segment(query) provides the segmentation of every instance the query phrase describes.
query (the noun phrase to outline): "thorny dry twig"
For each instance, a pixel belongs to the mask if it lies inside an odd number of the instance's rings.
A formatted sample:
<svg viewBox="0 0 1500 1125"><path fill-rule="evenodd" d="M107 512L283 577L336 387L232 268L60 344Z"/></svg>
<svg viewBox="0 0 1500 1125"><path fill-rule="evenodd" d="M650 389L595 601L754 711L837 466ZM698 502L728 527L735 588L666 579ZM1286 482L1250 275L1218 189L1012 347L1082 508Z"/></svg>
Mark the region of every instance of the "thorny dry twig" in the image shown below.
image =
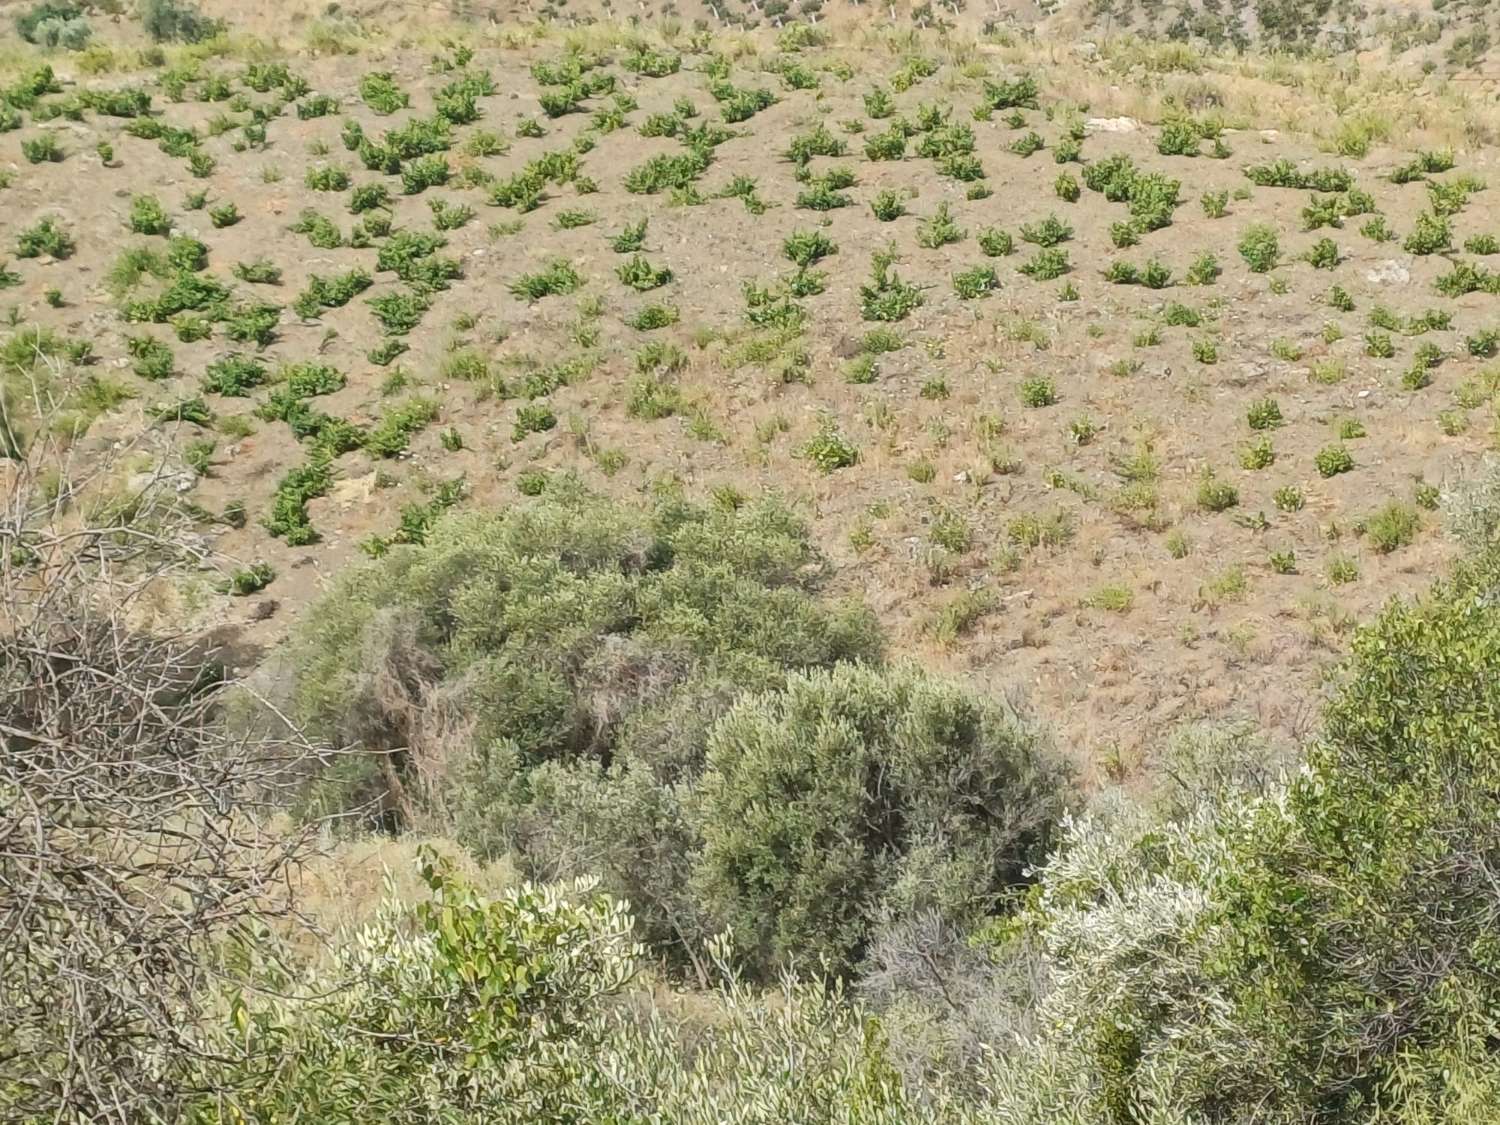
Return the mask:
<svg viewBox="0 0 1500 1125"><path fill-rule="evenodd" d="M105 503L120 455L91 456L85 473L65 440L47 436L48 400L37 395L36 438L0 462L0 1118L136 1121L171 1117L182 1062L197 1052L193 1019L227 937L293 908L288 877L313 840L314 827L273 829L269 819L322 756L269 708L251 730L231 730L224 720L227 684L206 642L184 631L163 632L142 622L142 605L163 584L214 561L159 471Z"/></svg>

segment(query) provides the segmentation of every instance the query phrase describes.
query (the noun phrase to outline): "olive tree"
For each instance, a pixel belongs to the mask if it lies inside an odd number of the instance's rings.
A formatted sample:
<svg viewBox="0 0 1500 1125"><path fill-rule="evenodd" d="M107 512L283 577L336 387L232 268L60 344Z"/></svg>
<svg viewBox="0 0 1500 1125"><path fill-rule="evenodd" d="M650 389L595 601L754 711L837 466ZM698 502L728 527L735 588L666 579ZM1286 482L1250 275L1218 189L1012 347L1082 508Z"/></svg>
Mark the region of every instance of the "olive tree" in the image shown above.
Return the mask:
<svg viewBox="0 0 1500 1125"><path fill-rule="evenodd" d="M783 689L743 700L716 724L708 739L707 766L695 805L695 824L705 843L695 879L714 916L732 929L749 963L764 975L795 961L846 973L863 953L874 921L934 908L947 917L971 920L993 913L1007 892L1023 883L1027 867L1043 859L1066 795L1065 771L1035 729L1011 709L910 666L840 666L791 675Z"/></svg>

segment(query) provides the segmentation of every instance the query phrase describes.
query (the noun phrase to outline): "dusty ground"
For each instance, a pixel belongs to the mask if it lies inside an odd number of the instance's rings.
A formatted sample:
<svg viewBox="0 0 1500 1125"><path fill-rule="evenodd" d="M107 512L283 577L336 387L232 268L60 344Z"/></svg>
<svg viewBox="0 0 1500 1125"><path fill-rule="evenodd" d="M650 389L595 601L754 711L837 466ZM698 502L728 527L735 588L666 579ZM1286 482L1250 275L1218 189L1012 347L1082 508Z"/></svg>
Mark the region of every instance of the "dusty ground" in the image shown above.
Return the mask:
<svg viewBox="0 0 1500 1125"><path fill-rule="evenodd" d="M432 70L430 50L293 60L313 90L338 97L342 113L302 122L290 109L269 123L266 148L234 152L238 129L201 142L218 166L203 180L110 117L36 122L0 136L0 165L13 179L0 194L0 258L39 217L56 216L78 244L69 259L11 261L21 283L0 293L25 321L90 339L101 370L138 396L97 420L78 447L86 454L141 432L149 404L193 395L208 362L244 348L221 337L181 344L166 325L125 325L103 280L124 246L153 242L126 229L132 196L156 195L183 232L210 246L210 274L228 283L232 264L267 257L284 271L279 286L235 286L288 307L311 277L365 267L377 283L350 303L304 323L286 308L266 364L318 358L348 374L348 386L312 405L363 426L415 392L437 397L442 411L399 458L340 455L331 492L308 505L318 542L291 548L261 525L277 481L309 455L284 423L256 420L248 437L223 435L189 497L212 514L242 500L251 518L241 530L204 525L226 557L274 566L276 580L249 599L193 590L183 604L263 650L282 639L324 583L441 481L463 478L471 508L521 503L518 481L528 470L576 471L592 488L639 503L673 481L693 496L774 489L793 497L834 566L832 587L868 598L905 651L1025 699L1090 768L1128 773L1159 733L1187 719L1246 716L1286 740L1308 730L1322 677L1352 624L1391 595L1421 589L1452 555L1430 510L1412 543L1382 554L1360 532L1362 520L1392 501L1412 506L1420 482L1441 485L1493 444L1495 361L1468 354L1465 337L1500 324L1495 295L1441 296L1433 286L1450 262L1406 253L1400 243L1429 202L1426 184L1388 181L1410 150L1378 143L1364 158L1334 157L1293 133L1230 130L1227 159L1160 155L1154 123L1086 137L1084 162L1119 153L1183 181L1173 224L1117 251L1109 231L1127 209L1085 188L1078 203L1057 198L1056 144L1083 91L1039 66L1040 108L973 121L981 77L1019 74L1015 53L978 51L893 96L900 115L940 103L973 129L990 196L973 200L929 159L869 162L863 143L890 123L866 117L863 96L903 65L890 51L829 46L801 52L822 88L796 91L759 67L780 57L764 41L764 54L737 59L729 81L778 96L716 150L694 206L624 190L624 174L657 153L683 153L678 140L641 137L638 125L687 97L709 123L719 120L700 53L686 52L681 72L655 80L607 66L638 104L618 130L600 133L591 119L610 99L591 97L582 112L546 119L529 65L560 56L556 42L481 47L468 65L495 78L478 122L457 128L448 161L502 179L589 132L597 141L580 159L597 193L556 187L528 214L489 204L487 187L460 181L402 197L399 178L368 173L339 140L348 119L373 136L431 112L433 92L454 78ZM366 359L383 338L365 300L402 287L374 269L377 248L317 250L287 225L312 207L349 232L348 194L309 190L303 173L326 163L392 187L396 228L432 229L431 199L470 204L477 217L445 236L464 276L434 298L405 355L383 368ZM814 228L834 240L823 293L808 297L802 381L786 381L779 363L746 362L745 284L790 275L782 240ZM1380 244L1358 233L1366 214L1337 229L1302 230L1309 191L1251 186L1243 168L1276 159L1350 169L1398 237ZM905 345L880 357L873 383L849 383L845 371L869 329L859 307L873 252L892 242L926 302L894 328ZM598 359L588 376L547 395L557 428L512 440L520 400L442 374L453 352L474 352L501 376L585 355ZM849 152L812 163L853 169L852 205L821 213L801 208L787 143L821 121ZM683 349L682 410L652 422L627 413L639 349L656 340ZM1017 269L1035 250L1019 231L1053 213L1073 226L1066 277L1034 282ZM609 237L647 217L646 257L674 280L646 294L621 284ZM1435 308L1452 314L1451 329L1393 338L1393 359L1366 355L1370 311L1381 304L1405 319ZM514 279L566 257L586 280L577 292L528 303L508 291ZM145 331L172 344L178 375L152 384L131 373L125 338ZM1270 467L1243 468L1250 405L1269 396L1282 408ZM390 70L412 97L412 109L382 118L359 100L359 78L370 69ZM1152 508L1127 509L1120 467L1145 448L1160 462ZM859 452L856 464L823 474L803 447L829 419ZM1254 222L1278 229L1282 264L1271 274L1251 273L1235 246ZM1493 190L1476 194L1453 219L1454 244L1500 228ZM193 100L152 93L163 119L202 131L226 103ZM1367 434L1346 441L1355 469L1324 480L1313 459L1352 418ZM1175 284L1156 290L1106 281L1111 261L1168 265ZM1018 519L1062 515L1067 542L1032 549L1014 539ZM989 609L948 640L932 628L946 606L977 591ZM966 237L937 250L918 245L920 225L945 202ZM951 275L988 263L1001 287L985 299L959 300ZM1215 514L1196 502L1205 469L1238 489L1238 504ZM220 230L182 200L206 188L210 206L233 200L245 219ZM1445 354L1422 390L1401 385L1417 347L1432 342ZM1493 177L1495 153L1482 147L1458 152L1455 170L1433 178ZM67 158L33 166L19 144L46 131L57 134ZM907 217L879 223L869 202L886 187L909 194ZM765 214L714 194L736 176L754 177ZM652 303L676 307L677 324L639 332L624 320ZM56 71L87 86L111 88L153 76L79 74L62 55ZM991 225L1016 236L1013 255L986 258L977 235ZM1299 259L1320 238L1333 237L1344 258L1329 271ZM1021 384L1040 375L1055 381L1057 403L1023 406ZM507 138L503 155L465 156L464 141L481 129ZM1186 285L1189 263L1208 250L1223 269L1213 285ZM205 396L216 417L253 416L254 399ZM1162 310L1175 301L1199 311L1200 327L1165 326ZM1301 510L1279 511L1272 493L1293 484L1305 493ZM1033 129L1048 147L1024 159L1007 146ZM1230 192L1227 216L1206 218L1200 195ZM595 214L593 224L558 230L556 216L571 209ZM242 62L208 58L201 73L238 77ZM178 448L209 435L185 425L163 433ZM1325 302L1333 284L1353 296L1352 312ZM1271 554L1295 552L1295 572L1277 573ZM94 144L111 141L117 166L102 167ZM529 117L547 129L539 139L515 136ZM398 368L408 385L382 391ZM1346 560L1358 577L1332 580Z"/></svg>

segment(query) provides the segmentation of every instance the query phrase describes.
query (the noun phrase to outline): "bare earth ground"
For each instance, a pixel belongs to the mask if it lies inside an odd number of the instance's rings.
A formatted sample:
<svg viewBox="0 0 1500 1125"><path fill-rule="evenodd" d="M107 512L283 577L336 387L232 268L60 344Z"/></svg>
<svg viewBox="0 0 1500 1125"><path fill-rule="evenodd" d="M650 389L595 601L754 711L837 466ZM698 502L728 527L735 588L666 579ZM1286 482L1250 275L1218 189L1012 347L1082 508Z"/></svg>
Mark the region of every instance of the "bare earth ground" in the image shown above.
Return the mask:
<svg viewBox="0 0 1500 1125"><path fill-rule="evenodd" d="M361 558L360 542L396 530L404 506L427 499L435 482L464 478L471 509L523 503L517 482L527 470L574 470L594 489L637 503L675 481L692 497L777 490L795 501L833 565L832 588L868 598L907 653L1025 699L1086 768L1128 772L1161 733L1188 719L1246 717L1288 741L1308 731L1321 678L1351 625L1389 596L1424 588L1452 554L1431 511L1411 544L1381 554L1358 532L1361 521L1392 500L1410 505L1419 482L1442 485L1492 446L1494 362L1466 352L1465 337L1500 323L1494 294L1444 298L1433 287L1449 261L1402 251L1429 189L1386 179L1411 149L1379 144L1361 159L1328 155L1312 139L1250 127L1229 131L1227 159L1159 155L1156 124L1085 139L1084 162L1122 152L1183 182L1173 224L1117 251L1109 230L1127 211L1086 188L1076 204L1056 198L1053 180L1082 167L1052 160L1068 105L1093 96L1069 76L984 45L894 97L901 115L941 102L973 129L992 195L975 200L925 158L869 162L863 144L889 122L866 118L863 95L901 68L903 56L873 46L806 49L821 90L790 90L751 55L737 60L730 82L773 90L779 99L716 149L695 206L625 191L623 177L656 153L681 154L678 140L641 137L638 124L688 97L708 122L719 118L698 54L687 52L681 72L655 80L608 67L638 104L622 129L600 134L590 119L608 96L555 120L540 113L531 63L560 57L557 41L480 47L468 67L495 77L479 122L457 128L448 161L504 178L589 131L599 135L581 162L597 193L552 186L543 205L525 215L489 204L487 188L454 182L407 197L392 176L395 227L432 230L431 199L469 203L478 217L446 236L464 276L436 296L404 355L385 368L366 359L383 338L365 299L402 288L388 273L347 305L304 323L286 308L266 365L316 358L347 373L347 387L313 405L363 426L415 392L436 396L442 411L396 459L340 455L331 492L308 505L318 542L291 548L260 524L279 479L308 456L284 423L258 420L248 437L219 436L208 476L187 478L190 499L213 513L240 499L251 517L242 529L204 526L228 557L274 566L276 580L247 600L190 589L172 609L235 626L239 643L271 650L333 573ZM79 439L85 456L151 427L147 406L194 395L206 364L243 347L221 337L179 344L168 325L123 324L103 280L122 247L155 241L128 232L131 197L157 195L183 232L210 246L210 274L230 284L232 263L267 257L284 270L279 287L235 286L287 307L312 276L375 268L377 248L317 250L287 226L310 207L349 231L348 195L306 188L304 171L328 163L349 169L356 185L377 180L339 140L346 119L373 136L431 112L433 93L455 76L432 71L430 49L293 60L293 68L343 112L303 122L290 109L270 122L264 150L233 151L237 130L202 141L218 167L203 180L108 116L34 123L0 136L0 163L14 178L0 194L0 258L39 217L56 216L78 244L70 259L11 261L22 282L0 295L26 321L92 340L97 366L136 393ZM839 248L821 263L827 289L801 301L810 314L803 381L785 381L779 363L746 362L745 283L790 275L783 239L821 228ZM1251 186L1243 167L1277 159L1351 169L1399 237L1381 244L1359 234L1364 215L1338 229L1302 230L1309 191ZM901 276L924 287L925 304L894 328L905 346L880 358L874 383L849 383L844 371L871 328L859 310L872 252L894 242ZM593 353L593 371L547 396L557 428L512 440L520 400L443 375L445 358L473 351L509 381L530 369ZM787 143L821 121L850 151L812 164L854 169L852 205L821 213L801 208ZM658 340L685 351L680 412L651 422L627 413L639 349ZM982 70L1008 77L1033 69L1044 108L1021 110L1025 125L972 120ZM1036 250L1019 231L1053 213L1073 225L1067 276L1041 283L1017 271ZM646 294L621 284L609 237L649 217L645 256L674 280ZM1435 308L1452 313L1451 329L1394 338L1394 359L1366 355L1370 310L1383 304L1405 319ZM587 282L577 293L526 302L508 286L557 258L568 258ZM1270 467L1243 468L1249 406L1270 397L1282 408ZM125 338L145 331L172 345L178 375L154 384L132 374ZM1127 510L1120 466L1146 448L1160 461L1155 509ZM1277 227L1283 264L1270 275L1251 273L1234 248L1252 222ZM412 96L412 109L379 117L359 100L360 76L387 69ZM855 465L820 473L803 446L830 423L859 451ZM1453 217L1454 243L1500 228L1495 186ZM1105 281L1111 261L1166 264L1175 284L1159 291ZM1355 469L1324 480L1313 459L1351 418L1368 434L1346 441ZM957 596L985 593L990 609L947 641L932 626ZM225 104L169 100L157 89L153 104L171 123L203 129ZM951 275L984 263L996 267L1001 288L983 300L959 300ZM938 250L920 247L917 232L943 202L967 236ZM1072 536L1054 546L1016 542L1017 520L1061 515ZM221 231L181 201L202 188L246 217ZM1237 506L1209 513L1195 501L1206 468L1239 490ZM1424 341L1445 353L1426 388L1405 390L1400 379ZM68 155L61 163L26 163L20 142L53 131ZM651 303L676 306L678 323L644 333L623 321ZM907 217L879 223L869 203L885 187L910 193ZM1461 150L1450 174L1494 178L1494 150ZM714 194L736 176L754 177L765 214ZM62 55L52 61L60 77L108 89L151 76L76 74ZM503 156L465 156L464 140L484 128L508 138ZM1344 259L1330 271L1298 259L1321 237L1336 240ZM990 225L1016 236L1015 253L987 259L976 239ZM1210 250L1224 271L1214 285L1186 285L1188 264ZM1028 409L1019 388L1037 375L1056 382L1056 404ZM1164 326L1162 310L1177 301L1200 312L1201 327ZM206 395L215 416L251 415L255 400ZM177 448L206 435L187 425L151 431ZM1048 147L1024 158L1007 146L1034 128ZM1199 196L1229 191L1227 216L1206 218ZM1272 493L1294 484L1306 506L1279 511ZM243 62L208 58L202 72L239 76ZM565 209L595 214L592 225L556 229ZM1325 303L1333 284L1354 297L1350 313ZM516 137L523 118L541 121L545 137ZM1291 551L1296 571L1278 574L1270 555ZM118 166L103 168L94 147L111 141ZM1329 572L1352 560L1358 577L1335 584ZM1194 357L1195 341L1215 343L1216 363ZM398 367L408 386L382 393ZM820 68L846 62L850 79Z"/></svg>

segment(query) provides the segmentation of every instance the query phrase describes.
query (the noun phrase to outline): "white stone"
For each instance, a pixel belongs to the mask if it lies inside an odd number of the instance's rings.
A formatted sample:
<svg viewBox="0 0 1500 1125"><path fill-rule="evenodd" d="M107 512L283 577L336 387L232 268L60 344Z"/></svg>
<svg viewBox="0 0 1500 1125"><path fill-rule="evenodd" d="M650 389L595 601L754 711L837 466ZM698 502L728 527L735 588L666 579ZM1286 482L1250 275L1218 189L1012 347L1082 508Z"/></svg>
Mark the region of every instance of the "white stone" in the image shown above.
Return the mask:
<svg viewBox="0 0 1500 1125"><path fill-rule="evenodd" d="M1129 133L1139 130L1141 126L1139 120L1126 116L1111 118L1091 118L1085 121L1085 134L1108 133Z"/></svg>
<svg viewBox="0 0 1500 1125"><path fill-rule="evenodd" d="M1368 281L1374 284L1397 284L1402 285L1409 284L1411 277L1410 270L1398 260L1388 259L1378 263L1369 270L1366 275Z"/></svg>

